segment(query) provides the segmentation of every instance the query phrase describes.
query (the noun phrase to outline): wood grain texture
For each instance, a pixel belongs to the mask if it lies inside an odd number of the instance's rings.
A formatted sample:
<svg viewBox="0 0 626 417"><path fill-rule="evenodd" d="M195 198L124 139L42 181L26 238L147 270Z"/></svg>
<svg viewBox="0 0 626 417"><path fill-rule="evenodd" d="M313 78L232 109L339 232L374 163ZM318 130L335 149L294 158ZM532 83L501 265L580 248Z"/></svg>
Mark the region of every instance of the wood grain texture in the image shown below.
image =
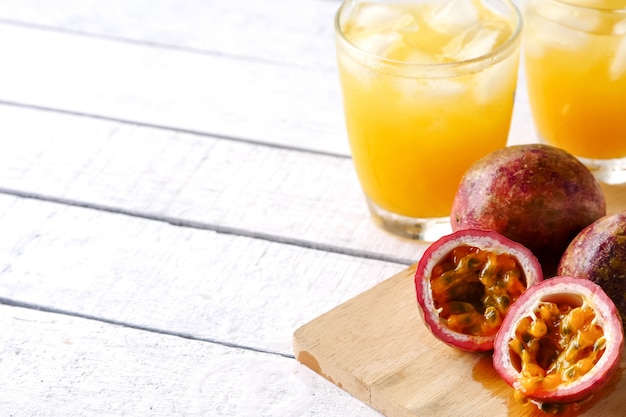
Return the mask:
<svg viewBox="0 0 626 417"><path fill-rule="evenodd" d="M189 1L161 0L157 2L142 0L111 0L104 3L97 0L58 0L54 2L43 0L6 0L0 3L0 20L10 22L35 25L86 34L149 44L165 48L172 47L198 52L243 59L252 59L303 67L334 68L335 61L334 49L329 47L334 35L332 21L340 0L300 0L295 2L288 0L231 0L227 2L216 0Z"/></svg>
<svg viewBox="0 0 626 417"><path fill-rule="evenodd" d="M279 145L348 155L348 147L345 138L337 75L332 71L303 68L173 50L50 31L0 24L0 49L6 59L0 73L0 100L137 122L166 127L226 136ZM327 48L334 48L334 43L329 43ZM10 40L21 39L18 43Z"/></svg>
<svg viewBox="0 0 626 417"><path fill-rule="evenodd" d="M348 154L334 54L332 16L340 3L335 0L183 1L7 0L0 2L0 121L0 305L0 326L3 336L0 346L0 414L16 416L250 416L379 416L378 412L291 360L293 330L397 273L419 258L425 244L398 240L375 228L367 214ZM511 132L511 143L534 141L522 71ZM372 398L382 411L393 407L394 378L414 372L391 360L399 374L378 380ZM385 374L385 358L369 366L378 375ZM382 311L373 298L370 310ZM410 383L424 390L422 379Z"/></svg>
<svg viewBox="0 0 626 417"><path fill-rule="evenodd" d="M318 155L216 138L37 110L0 105L0 136L12 139L0 142L0 189L136 214L201 227L363 256L399 261L408 265L418 260L425 247L424 243L398 239L381 230L370 219L350 159L325 155Z"/></svg>
<svg viewBox="0 0 626 417"><path fill-rule="evenodd" d="M294 351L298 360L305 365L389 417L420 417L461 415L469 417L483 417L488 415L516 417L539 417L547 415L533 406L522 406L513 399L513 391L498 375L494 369L489 354L474 354L453 349L436 339L424 325L418 311L413 280L415 268L411 267L301 327L294 334ZM626 365L626 358L623 358L617 375L608 386L574 412L567 414L567 417L581 416L596 417L622 414L626 383L621 375Z"/></svg>
<svg viewBox="0 0 626 417"><path fill-rule="evenodd" d="M3 385L0 395L0 407L3 416L19 417L118 416L197 416L250 417L288 415L311 417L323 415L352 415L375 417L378 413L313 373L290 358L165 335L74 317L0 305L0 327L3 333L0 348L0 375Z"/></svg>
<svg viewBox="0 0 626 417"><path fill-rule="evenodd" d="M512 391L497 374L493 368L490 354L471 354L448 347L436 339L424 325L419 315L413 281L415 270L414 265L299 328L294 333L293 341L296 358L305 365L389 417L408 417L458 415L481 417L487 415L505 415L514 417L546 415L532 406L524 407L513 400ZM620 374L626 366L624 356L618 374L607 388L566 416L592 416L621 415L623 398L626 393L626 384ZM610 213L626 209L626 185L603 186Z"/></svg>
<svg viewBox="0 0 626 417"><path fill-rule="evenodd" d="M0 105L0 117L5 121L0 127L0 136L12 139L0 142L0 189L145 216L281 241L410 264L418 260L425 247L424 243L398 239L382 231L370 220L350 159L323 155L316 155L209 137L43 111ZM618 186L605 186L609 211L615 211L626 198L626 188Z"/></svg>
<svg viewBox="0 0 626 417"><path fill-rule="evenodd" d="M160 49L145 45L0 23L0 47L7 61L0 73L0 101L88 114L170 128L243 139L281 146L349 156L338 77L334 68L307 68L172 49ZM528 108L522 71L509 143L523 143L536 141ZM333 34L327 34L325 48L334 50ZM317 24L331 26L333 21L322 21ZM10 42L17 37L21 43Z"/></svg>
<svg viewBox="0 0 626 417"><path fill-rule="evenodd" d="M237 236L83 208L0 195L0 298L8 302L61 311L144 328L290 355L292 330L341 302L353 297L401 269L401 265L351 257L258 239Z"/></svg>

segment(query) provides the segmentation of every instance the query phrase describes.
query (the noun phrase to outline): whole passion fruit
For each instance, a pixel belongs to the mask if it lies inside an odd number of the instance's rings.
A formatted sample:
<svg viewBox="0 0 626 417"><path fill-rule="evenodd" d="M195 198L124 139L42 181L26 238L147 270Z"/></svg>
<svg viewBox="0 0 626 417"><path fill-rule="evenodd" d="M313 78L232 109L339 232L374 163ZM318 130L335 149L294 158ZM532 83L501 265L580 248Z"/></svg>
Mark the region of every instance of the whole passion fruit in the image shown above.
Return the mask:
<svg viewBox="0 0 626 417"><path fill-rule="evenodd" d="M605 216L584 229L575 237L565 251L556 272L560 275L566 275L588 279L601 286L616 305L624 325L626 318L626 211L622 211Z"/></svg>
<svg viewBox="0 0 626 417"><path fill-rule="evenodd" d="M431 244L419 261L415 275L415 284L419 309L426 325L434 335L448 345L467 351L487 351L492 349L496 334L511 304L529 287L543 279L541 268L536 257L526 248L494 231L467 229L443 237Z"/></svg>
<svg viewBox="0 0 626 417"><path fill-rule="evenodd" d="M558 276L543 281L525 291L511 307L495 340L493 360L494 367L503 379L515 389L515 398L521 402L532 401L540 404L561 404L581 401L603 387L618 368L623 347L623 329L615 305L599 286L588 280Z"/></svg>
<svg viewBox="0 0 626 417"><path fill-rule="evenodd" d="M491 153L474 163L464 175L460 183L451 212L451 230L474 228L492 229L530 249L537 257L542 265L546 277L554 275L562 253L573 238L585 227L606 214L605 198L598 182L589 170L573 156L562 149L542 144L531 144L507 147Z"/></svg>

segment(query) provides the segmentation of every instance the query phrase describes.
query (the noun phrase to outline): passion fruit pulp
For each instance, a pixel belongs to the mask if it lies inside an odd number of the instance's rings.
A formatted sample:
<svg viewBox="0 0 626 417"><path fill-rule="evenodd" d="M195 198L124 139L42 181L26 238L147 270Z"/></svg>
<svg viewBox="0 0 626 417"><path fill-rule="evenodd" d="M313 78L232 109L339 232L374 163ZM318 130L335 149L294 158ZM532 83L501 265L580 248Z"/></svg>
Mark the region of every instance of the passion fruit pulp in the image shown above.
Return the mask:
<svg viewBox="0 0 626 417"><path fill-rule="evenodd" d="M467 351L491 351L497 333L510 305L530 286L543 279L540 266L536 258L527 248L493 231L473 229L466 229L448 235L431 244L419 261L415 276L415 284L419 309L426 325L434 335L448 345Z"/></svg>
<svg viewBox="0 0 626 417"><path fill-rule="evenodd" d="M612 375L618 369L623 347L623 335L622 324L614 304L599 286L590 281L571 277L558 276L543 281L528 289L509 310L494 343L493 363L496 370L504 380L515 389L515 396L520 402L533 401L540 403L569 403L583 400L599 390L609 382Z"/></svg>

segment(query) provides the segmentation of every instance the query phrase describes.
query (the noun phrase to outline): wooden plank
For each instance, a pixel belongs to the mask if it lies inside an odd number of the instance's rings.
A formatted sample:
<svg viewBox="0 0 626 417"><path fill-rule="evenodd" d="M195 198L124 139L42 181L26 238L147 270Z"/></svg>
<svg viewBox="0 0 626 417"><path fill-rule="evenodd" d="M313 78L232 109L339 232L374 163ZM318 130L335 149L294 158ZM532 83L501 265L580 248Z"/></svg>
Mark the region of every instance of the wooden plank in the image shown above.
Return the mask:
<svg viewBox="0 0 626 417"><path fill-rule="evenodd" d="M222 230L341 252L395 260L409 265L419 259L424 248L422 243L397 239L378 228L370 219L349 158L317 155L202 136L28 109L0 105L0 136L11 140L0 141L0 188L55 199L69 200L75 203L119 210Z"/></svg>
<svg viewBox="0 0 626 417"><path fill-rule="evenodd" d="M306 68L171 49L160 48L19 26L0 24L0 43L5 59L0 79L0 101L19 103L173 128L239 138L276 145L344 155L349 154L343 119L343 114L337 74L334 68ZM510 139L511 143L521 143L535 140L524 88L519 88ZM324 47L334 52L334 44L330 33ZM330 27L331 22L317 22L322 27Z"/></svg>
<svg viewBox="0 0 626 417"><path fill-rule="evenodd" d="M151 47L50 31L0 24L0 43L4 64L0 73L0 102L15 102L161 126L240 138L291 147L348 155L337 77L334 71L310 69Z"/></svg>
<svg viewBox="0 0 626 417"><path fill-rule="evenodd" d="M294 329L334 306L360 293L400 269L402 265L330 253L305 248L189 227L181 227L165 222L34 200L0 195L0 299L37 308L51 309L139 327L292 355L291 336Z"/></svg>
<svg viewBox="0 0 626 417"><path fill-rule="evenodd" d="M107 1L106 6L98 0L61 0L53 2L42 0L6 0L0 3L0 20L48 27L88 34L202 52L302 66L325 68L334 68L333 29L333 17L341 2L324 0L300 0L296 2L288 0L231 0L227 2L215 0L188 0L183 4L173 0L162 0L158 2L117 0Z"/></svg>
<svg viewBox="0 0 626 417"><path fill-rule="evenodd" d="M62 84L69 85L85 78L80 71L82 66L100 82L88 87L98 89L98 101L115 89L111 85L121 86L126 99L109 106L105 103L78 103L83 97L65 97L67 93L55 96L38 87L43 96L32 97L30 104L90 112L109 117L119 117L120 111L137 100L144 101L141 109L135 109L128 115L141 116L137 121L158 124L177 122L171 126L203 130L209 125L198 118L210 119L209 114L221 115L211 122L211 126L221 125L214 133L241 135L250 139L331 152L348 153L342 118L335 64L333 18L340 1L260 1L238 0L230 2L204 1L187 2L184 7L171 0L148 5L143 2L115 0L103 7L95 0L63 0L53 3L42 0L8 1L0 4L0 21L53 28L70 33L82 33L125 42L135 42L139 48L131 61L126 58L124 48L114 54L94 40L94 57L81 46L82 41L70 40L71 46L58 47L58 42L75 38L42 33L42 36L51 38L47 46L39 40L25 41L24 47L28 49L42 45L44 50L54 50L57 55L62 48L77 48L76 52L68 51L63 61L70 64L66 71L54 70L58 74L66 74ZM202 92L194 91L207 83L211 84L210 99L230 103L235 96L237 107L229 105L210 107L215 113L180 115L181 105L165 110L155 108L169 106L165 97L156 104L153 91L159 91L159 96L171 94L162 87L171 83L180 92L180 84L171 80L185 80L193 86L192 99ZM522 68L511 130L510 143L524 143L536 141L536 135L532 124L525 85L525 74ZM264 111L268 104L250 103L250 109L242 109L242 104L250 102L249 96L260 88L267 94L262 95L265 99L277 93L288 95L282 102L289 103L289 112L303 108L297 117L289 121L279 118L286 113L282 105L274 106L273 113ZM189 53L213 55L201 68L208 68L198 79L188 72L171 75L179 67L169 62ZM179 54L165 54L159 61L142 52L142 43L166 50L170 47L179 48ZM276 74L268 77L264 67L249 65L251 60L278 64ZM110 68L112 62L124 62L127 78L120 76L106 84L117 73ZM153 82L155 78L160 78L159 86L146 86L147 97L132 97L140 85ZM242 126L253 120L259 123L267 135L259 135L255 128L246 131ZM44 73L35 77L50 87L49 75ZM310 72L287 68L294 66L320 70ZM137 72L144 74L148 70L155 77L134 77ZM210 81L224 74L227 79L214 84ZM315 108L319 113L310 113L310 103L320 103ZM37 64L28 68L50 69L48 65ZM238 77L242 69L255 77ZM233 65L233 70L219 71L223 65ZM193 103L191 108L201 109L206 103ZM77 65L73 56L87 57ZM22 42L21 36L12 37L14 44ZM240 119L232 120L232 114L242 114ZM285 85L294 78L296 85ZM315 137L308 138L311 128ZM306 15L306 20L293 17ZM320 115L313 120L307 116ZM215 67L214 60L222 61ZM326 80L318 83L320 76Z"/></svg>
<svg viewBox="0 0 626 417"><path fill-rule="evenodd" d="M401 272L296 330L294 334L294 350L297 360L389 417L415 417L461 415L469 417L481 417L492 415L515 417L530 416L538 417L546 415L532 406L522 406L513 399L513 390L494 372L490 354L475 354L458 351L437 340L424 325L419 316L413 281L414 266ZM582 404L574 416L594 416L621 415L626 388L626 382L618 375L608 386L589 401ZM626 358L622 358L620 369L626 368Z"/></svg>
<svg viewBox="0 0 626 417"><path fill-rule="evenodd" d="M11 139L0 142L0 189L93 206L204 226L341 252L393 260L409 265L418 260L425 247L424 243L394 238L373 224L367 211L349 159L291 151L214 138L35 110L0 105L0 136ZM626 188L605 186L609 208L612 212L626 200Z"/></svg>
<svg viewBox="0 0 626 417"><path fill-rule="evenodd" d="M249 230L259 234L271 234L324 246L331 246L391 257L410 263L419 258L423 245L393 238L372 225L367 213L349 160L327 156L312 157L306 154L154 129L32 110L0 106L0 113L5 121L1 127L2 135L13 139L0 143L0 173L3 188L125 210L236 229ZM613 199L625 195L616 187L616 191L608 195ZM246 160L245 166L230 163L237 160Z"/></svg>
<svg viewBox="0 0 626 417"><path fill-rule="evenodd" d="M2 343L0 347L0 375L3 385L0 395L0 407L3 415L15 417L140 416L206 416L210 415L248 417L278 415L319 416L338 416L355 415L371 417L380 416L375 411L313 373L290 358L150 332L74 317L0 305L0 327L2 331Z"/></svg>
<svg viewBox="0 0 626 417"><path fill-rule="evenodd" d="M294 334L294 353L299 361L313 370L367 403L371 403L371 385L390 371L396 369L408 360L418 356L422 350L430 350L434 344L432 336L419 331L415 297L406 297L407 287L411 287L411 276L413 269L409 268L332 310L313 321L297 329ZM399 292L395 287L400 287L403 291ZM348 353L355 348L354 355Z"/></svg>

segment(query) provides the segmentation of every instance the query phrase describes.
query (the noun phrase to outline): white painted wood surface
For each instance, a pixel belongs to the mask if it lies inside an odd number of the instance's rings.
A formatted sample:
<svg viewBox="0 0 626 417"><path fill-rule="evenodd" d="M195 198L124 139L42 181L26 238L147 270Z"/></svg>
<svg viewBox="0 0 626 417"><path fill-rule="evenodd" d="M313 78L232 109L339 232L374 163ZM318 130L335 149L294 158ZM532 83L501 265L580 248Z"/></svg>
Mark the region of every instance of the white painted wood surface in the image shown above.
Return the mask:
<svg viewBox="0 0 626 417"><path fill-rule="evenodd" d="M290 344L293 330L418 260L425 244L398 239L383 232L370 222L348 155L335 68L332 17L340 2L328 0L275 1L135 0L5 0L0 3L0 329L1 415L17 416L376 416L374 411L294 361ZM510 142L534 141L522 74Z"/></svg>
<svg viewBox="0 0 626 417"><path fill-rule="evenodd" d="M313 417L324 415L377 416L373 410L321 378L291 358L151 332L60 314L52 314L24 308L0 306L0 325L3 330L3 342L0 346L0 376L4 382L0 397L1 415L16 417L99 416L235 416L251 417L276 415Z"/></svg>

